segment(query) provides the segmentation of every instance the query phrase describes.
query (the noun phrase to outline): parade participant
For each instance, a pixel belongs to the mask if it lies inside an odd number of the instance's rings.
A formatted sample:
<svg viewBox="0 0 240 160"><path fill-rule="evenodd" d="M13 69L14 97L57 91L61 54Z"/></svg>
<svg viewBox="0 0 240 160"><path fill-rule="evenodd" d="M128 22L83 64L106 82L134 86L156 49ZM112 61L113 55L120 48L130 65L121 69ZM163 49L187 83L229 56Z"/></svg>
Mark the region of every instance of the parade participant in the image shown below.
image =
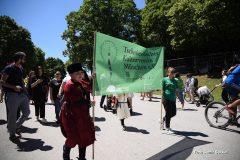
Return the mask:
<svg viewBox="0 0 240 160"><path fill-rule="evenodd" d="M106 95L102 95L101 97L100 104L100 108L103 108L104 101L106 97Z"/></svg>
<svg viewBox="0 0 240 160"><path fill-rule="evenodd" d="M70 75L71 79L66 82L64 89L64 97L63 104L61 109L60 120L61 128L63 135L67 138L63 147L63 160L70 160L70 150L77 145L79 149L79 160L85 160L86 147L94 143L95 139L95 135L94 126L91 118L89 114L89 103L87 98L87 94L91 92L90 86L88 82L82 81L84 74L82 67L80 63L75 63L68 66L67 69Z"/></svg>
<svg viewBox="0 0 240 160"><path fill-rule="evenodd" d="M48 79L44 74L44 72L42 66L36 66L35 69L35 76L32 77L31 86L32 90L32 94L35 107L35 114L37 122L39 119L39 111L40 113L41 122L46 123L47 123L47 121L45 117L45 104L48 98Z"/></svg>
<svg viewBox="0 0 240 160"><path fill-rule="evenodd" d="M178 73L176 73L175 78L176 82L177 81L178 88L179 102L180 100L182 107L182 111L184 109L184 105L183 90L183 81Z"/></svg>
<svg viewBox="0 0 240 160"><path fill-rule="evenodd" d="M58 96L60 99L60 103L62 104L63 97L64 93L63 93L66 82L71 79L70 75L69 74L68 72L62 81L61 85L59 89Z"/></svg>
<svg viewBox="0 0 240 160"><path fill-rule="evenodd" d="M174 68L170 67L167 70L167 76L169 77L164 77L162 83L162 87L163 95L162 100L163 98L163 103L165 111L165 117L163 118L166 125L166 128L169 134L173 133L172 129L170 128L170 124L171 118L175 116L176 114L176 95L178 95L177 82L174 78L175 77Z"/></svg>
<svg viewBox="0 0 240 160"><path fill-rule="evenodd" d="M228 75L225 81L223 86L227 88L230 97L233 101L229 104L226 105L225 108L230 114L235 115L237 114L237 106L240 105L240 98L239 100L238 95L240 92L240 64L238 64L236 65L231 67L228 71Z"/></svg>
<svg viewBox="0 0 240 160"><path fill-rule="evenodd" d="M5 87L6 98L6 102L8 110L8 130L10 135L9 139L13 142L19 142L18 138L15 134L20 132L20 128L24 122L28 117L30 113L29 104L29 100L26 89L24 85L23 78L23 68L22 66L25 62L26 54L23 52L18 52L14 54L14 63L11 64L5 67L3 71L3 75L1 80L1 84ZM16 122L17 112L18 108L20 108L22 114L18 120Z"/></svg>
<svg viewBox="0 0 240 160"><path fill-rule="evenodd" d="M61 85L62 81L61 77L61 73L62 72L58 71L54 74L54 78L50 81L49 89L50 87L50 98L55 107L55 112L56 122L58 125L59 121L59 115L61 106L60 105L60 97L57 96L59 91L59 89Z"/></svg>
<svg viewBox="0 0 240 160"><path fill-rule="evenodd" d="M133 112L132 99L133 99L134 95L133 93L132 93L128 93L128 99L127 97L128 102L128 106L130 109L130 113L132 116Z"/></svg>
<svg viewBox="0 0 240 160"><path fill-rule="evenodd" d="M127 102L128 94L120 94L116 96L116 103L115 101L117 108L117 115L120 120L123 131L124 130L126 129L125 124L125 122L124 122L126 118L130 117L130 111L129 111Z"/></svg>
<svg viewBox="0 0 240 160"><path fill-rule="evenodd" d="M194 98L194 93L195 89L194 84L194 79L191 73L190 73L188 74L187 75L187 82L186 80L187 87L189 91L190 99L191 103L189 104L194 104L195 99Z"/></svg>
<svg viewBox="0 0 240 160"><path fill-rule="evenodd" d="M34 101L33 100L32 95L32 90L31 85L32 79L35 74L35 72L34 71L30 71L28 77L26 86L29 96L30 100ZM33 102L30 103L33 104Z"/></svg>

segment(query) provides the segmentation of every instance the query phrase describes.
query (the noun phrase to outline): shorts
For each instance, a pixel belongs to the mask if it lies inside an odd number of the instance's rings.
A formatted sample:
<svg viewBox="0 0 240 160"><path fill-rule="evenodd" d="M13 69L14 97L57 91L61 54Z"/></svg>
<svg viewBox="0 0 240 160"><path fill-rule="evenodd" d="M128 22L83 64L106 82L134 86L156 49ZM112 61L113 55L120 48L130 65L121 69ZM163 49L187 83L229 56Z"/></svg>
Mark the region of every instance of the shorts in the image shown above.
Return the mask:
<svg viewBox="0 0 240 160"><path fill-rule="evenodd" d="M228 92L229 96L234 99L235 98L237 98L239 93L240 93L240 85L234 84L236 83L232 83L230 84L225 84L223 85Z"/></svg>

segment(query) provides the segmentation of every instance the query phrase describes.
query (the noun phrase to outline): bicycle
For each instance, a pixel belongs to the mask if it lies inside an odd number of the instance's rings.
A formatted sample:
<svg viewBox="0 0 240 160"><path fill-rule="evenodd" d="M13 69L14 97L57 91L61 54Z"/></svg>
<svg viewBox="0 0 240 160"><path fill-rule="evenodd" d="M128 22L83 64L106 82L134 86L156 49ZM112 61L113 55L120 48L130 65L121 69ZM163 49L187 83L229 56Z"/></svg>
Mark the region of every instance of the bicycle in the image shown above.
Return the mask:
<svg viewBox="0 0 240 160"><path fill-rule="evenodd" d="M230 115L228 111L225 108L226 104L227 103L214 101L210 103L206 106L205 112L205 116L206 120L211 127L220 128L225 128L229 126L229 125L233 125L239 127L240 127L240 116L239 112L237 116ZM231 100L230 104L232 102Z"/></svg>

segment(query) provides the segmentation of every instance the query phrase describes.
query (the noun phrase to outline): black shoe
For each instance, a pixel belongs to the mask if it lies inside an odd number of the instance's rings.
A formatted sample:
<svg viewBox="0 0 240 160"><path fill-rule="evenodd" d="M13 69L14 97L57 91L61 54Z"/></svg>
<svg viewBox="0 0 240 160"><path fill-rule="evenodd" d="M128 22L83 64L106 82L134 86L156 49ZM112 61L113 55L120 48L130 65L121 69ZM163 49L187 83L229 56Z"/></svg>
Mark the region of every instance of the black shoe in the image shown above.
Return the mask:
<svg viewBox="0 0 240 160"><path fill-rule="evenodd" d="M132 116L133 112L132 107L130 110L130 113Z"/></svg>
<svg viewBox="0 0 240 160"><path fill-rule="evenodd" d="M14 143L19 143L20 142L19 138L15 135L14 136L10 136L9 139L11 141Z"/></svg>
<svg viewBox="0 0 240 160"><path fill-rule="evenodd" d="M100 108L103 108L102 104L101 106L100 104Z"/></svg>

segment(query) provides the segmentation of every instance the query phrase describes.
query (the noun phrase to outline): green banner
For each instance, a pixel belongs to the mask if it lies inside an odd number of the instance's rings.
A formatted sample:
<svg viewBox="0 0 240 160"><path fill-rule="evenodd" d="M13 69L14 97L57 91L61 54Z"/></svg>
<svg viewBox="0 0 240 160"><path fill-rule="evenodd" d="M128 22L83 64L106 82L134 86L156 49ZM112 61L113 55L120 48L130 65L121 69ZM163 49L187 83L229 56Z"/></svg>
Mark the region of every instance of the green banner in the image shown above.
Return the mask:
<svg viewBox="0 0 240 160"><path fill-rule="evenodd" d="M95 94L98 95L120 94L124 93L137 92L145 92L153 90L157 90L161 89L161 81L163 77L163 67L164 51L164 47L145 48L136 44L132 43L119 39L97 32L95 38L95 59L96 73Z"/></svg>

